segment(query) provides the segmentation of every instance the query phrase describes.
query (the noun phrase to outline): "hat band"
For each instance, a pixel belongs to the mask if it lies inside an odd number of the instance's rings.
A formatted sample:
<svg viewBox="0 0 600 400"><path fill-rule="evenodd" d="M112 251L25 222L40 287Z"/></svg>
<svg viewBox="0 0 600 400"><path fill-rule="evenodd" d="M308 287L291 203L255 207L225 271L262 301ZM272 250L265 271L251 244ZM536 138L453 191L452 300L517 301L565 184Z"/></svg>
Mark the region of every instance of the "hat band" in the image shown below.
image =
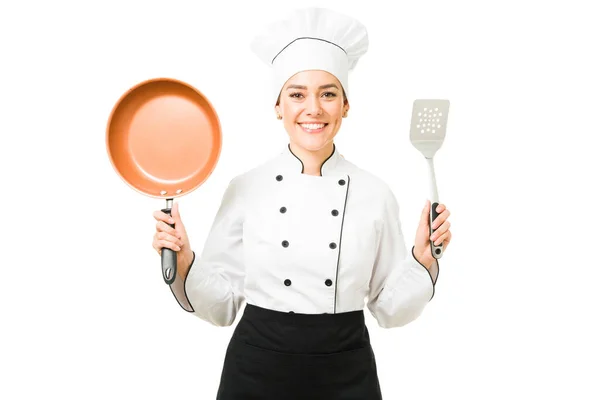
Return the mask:
<svg viewBox="0 0 600 400"><path fill-rule="evenodd" d="M298 40L305 39L320 40L335 46L342 50L347 56L347 53L343 48L336 44L332 42L328 41L324 39L311 37L300 37L291 42L287 45L279 52L278 52L272 60L271 63L272 65L275 60L285 49Z"/></svg>

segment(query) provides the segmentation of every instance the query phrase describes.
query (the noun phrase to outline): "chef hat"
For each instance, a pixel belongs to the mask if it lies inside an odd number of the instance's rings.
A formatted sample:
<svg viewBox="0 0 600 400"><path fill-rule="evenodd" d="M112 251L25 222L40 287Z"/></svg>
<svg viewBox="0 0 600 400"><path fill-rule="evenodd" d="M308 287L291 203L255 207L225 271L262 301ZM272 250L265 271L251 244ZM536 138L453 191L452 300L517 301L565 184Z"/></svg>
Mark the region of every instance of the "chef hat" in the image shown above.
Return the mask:
<svg viewBox="0 0 600 400"><path fill-rule="evenodd" d="M323 70L332 74L339 80L348 96L348 74L356 65L360 57L365 54L368 48L368 37L366 29L360 22L348 16L326 9L314 7L294 10L287 18L269 24L263 32L255 37L251 44L252 51L263 61L272 67L273 75L273 94L276 101L286 81L298 72L308 70Z"/></svg>

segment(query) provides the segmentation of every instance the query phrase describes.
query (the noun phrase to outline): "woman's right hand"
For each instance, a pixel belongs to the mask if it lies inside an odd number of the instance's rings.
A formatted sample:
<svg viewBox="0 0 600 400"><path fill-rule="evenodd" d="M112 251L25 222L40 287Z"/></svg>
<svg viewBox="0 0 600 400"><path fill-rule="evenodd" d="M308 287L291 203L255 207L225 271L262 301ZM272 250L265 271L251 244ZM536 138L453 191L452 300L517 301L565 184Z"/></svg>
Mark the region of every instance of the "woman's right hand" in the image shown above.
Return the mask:
<svg viewBox="0 0 600 400"><path fill-rule="evenodd" d="M152 246L160 256L162 248L169 248L177 253L177 269L180 276L185 278L193 258L193 255L187 234L179 212L179 207L177 202L173 202L171 212L171 216L159 210L153 212L153 216L156 220L156 231L153 238ZM174 228L168 225L174 223Z"/></svg>

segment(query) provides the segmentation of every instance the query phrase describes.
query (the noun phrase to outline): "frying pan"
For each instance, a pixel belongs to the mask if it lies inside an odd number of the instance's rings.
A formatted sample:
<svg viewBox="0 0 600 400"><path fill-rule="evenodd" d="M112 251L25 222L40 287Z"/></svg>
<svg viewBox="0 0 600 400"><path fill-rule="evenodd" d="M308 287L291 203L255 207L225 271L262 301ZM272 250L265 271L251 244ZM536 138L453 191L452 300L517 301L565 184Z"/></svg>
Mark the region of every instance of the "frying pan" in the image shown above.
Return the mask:
<svg viewBox="0 0 600 400"><path fill-rule="evenodd" d="M222 145L221 125L218 116L209 100L199 90L184 82L170 78L154 78L139 83L131 88L121 96L114 106L109 117L106 130L106 143L109 159L114 169L124 182L137 192L154 198L166 200L166 206L162 211L170 215L174 199L188 194L203 184L214 170L219 159ZM162 248L161 253L162 272L165 283L173 284L177 273L177 253L167 248Z"/></svg>

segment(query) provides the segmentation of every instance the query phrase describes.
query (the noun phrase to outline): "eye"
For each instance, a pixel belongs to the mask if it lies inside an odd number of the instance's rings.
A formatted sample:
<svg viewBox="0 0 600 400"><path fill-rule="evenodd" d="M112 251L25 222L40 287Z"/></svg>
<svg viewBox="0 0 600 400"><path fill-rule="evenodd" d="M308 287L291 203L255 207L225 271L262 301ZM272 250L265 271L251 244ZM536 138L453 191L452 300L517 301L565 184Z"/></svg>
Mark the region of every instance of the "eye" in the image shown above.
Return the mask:
<svg viewBox="0 0 600 400"><path fill-rule="evenodd" d="M295 93L291 93L289 96L289 97L294 98L301 98L299 97L303 95L302 94L298 92L293 92Z"/></svg>
<svg viewBox="0 0 600 400"><path fill-rule="evenodd" d="M325 92L323 95L326 97L332 98L338 96L335 93L331 92Z"/></svg>

